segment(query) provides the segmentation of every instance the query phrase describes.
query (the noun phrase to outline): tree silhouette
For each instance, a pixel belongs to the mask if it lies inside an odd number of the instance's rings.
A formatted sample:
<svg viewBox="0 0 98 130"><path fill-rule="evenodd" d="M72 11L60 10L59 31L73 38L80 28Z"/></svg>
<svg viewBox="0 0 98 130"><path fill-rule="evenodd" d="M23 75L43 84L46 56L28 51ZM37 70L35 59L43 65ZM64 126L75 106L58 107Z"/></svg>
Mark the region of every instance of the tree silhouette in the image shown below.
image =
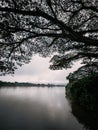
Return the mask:
<svg viewBox="0 0 98 130"><path fill-rule="evenodd" d="M98 1L94 0L90 1L91 0L16 0L1 0L0 3L0 71L0 75L8 74L14 72L18 65L22 65L29 62L33 54L39 53L41 55L46 57L54 52L58 52L58 55L54 55L52 59L51 58L52 65L50 65L50 69L58 69L67 68L71 67L74 61L81 59L82 63L87 66L88 65L98 66L98 10Z"/></svg>

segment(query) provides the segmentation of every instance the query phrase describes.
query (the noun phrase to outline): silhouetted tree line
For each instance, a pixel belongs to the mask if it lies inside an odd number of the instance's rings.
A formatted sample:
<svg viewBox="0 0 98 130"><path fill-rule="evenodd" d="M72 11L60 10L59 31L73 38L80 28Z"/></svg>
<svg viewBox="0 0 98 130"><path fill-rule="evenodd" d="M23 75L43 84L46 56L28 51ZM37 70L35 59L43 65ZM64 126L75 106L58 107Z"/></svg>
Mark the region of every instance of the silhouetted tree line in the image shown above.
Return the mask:
<svg viewBox="0 0 98 130"><path fill-rule="evenodd" d="M29 87L31 87L29 86L34 87L64 87L66 85L60 84L62 85L58 84L51 84L47 83L49 84L40 83L36 83L22 82L8 82L0 81L0 87L5 87L3 86L7 87L11 87L9 86L14 87L16 86L17 88L17 86L22 87L20 86L26 87L24 86Z"/></svg>

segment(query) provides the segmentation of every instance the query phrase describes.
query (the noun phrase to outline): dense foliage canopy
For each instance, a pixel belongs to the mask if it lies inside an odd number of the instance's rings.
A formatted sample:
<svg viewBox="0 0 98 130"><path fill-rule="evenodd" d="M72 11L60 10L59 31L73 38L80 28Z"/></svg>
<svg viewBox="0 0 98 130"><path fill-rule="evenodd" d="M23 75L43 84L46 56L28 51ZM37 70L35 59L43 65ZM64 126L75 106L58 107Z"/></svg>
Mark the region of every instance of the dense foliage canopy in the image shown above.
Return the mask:
<svg viewBox="0 0 98 130"><path fill-rule="evenodd" d="M51 58L52 65L50 65L50 69L58 69L67 68L71 67L74 61L81 60L85 68L87 66L92 66L98 68L98 0L0 0L0 75L8 74L13 73L17 66L29 62L33 54L38 53L43 56L48 56L54 52L57 52L58 55L54 55L52 59Z"/></svg>

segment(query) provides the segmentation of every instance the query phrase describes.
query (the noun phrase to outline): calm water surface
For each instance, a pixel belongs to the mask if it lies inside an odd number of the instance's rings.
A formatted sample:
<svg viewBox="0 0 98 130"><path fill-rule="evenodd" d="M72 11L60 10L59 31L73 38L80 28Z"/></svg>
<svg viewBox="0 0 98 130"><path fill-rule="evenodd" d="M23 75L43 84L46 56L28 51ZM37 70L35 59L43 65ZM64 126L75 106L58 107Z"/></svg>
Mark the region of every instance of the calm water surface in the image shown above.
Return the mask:
<svg viewBox="0 0 98 130"><path fill-rule="evenodd" d="M84 130L83 125L79 123L75 117L73 116L71 107L65 95L65 88L63 87L53 87L55 88L41 87L18 87L14 88L1 88L0 91L0 130Z"/></svg>

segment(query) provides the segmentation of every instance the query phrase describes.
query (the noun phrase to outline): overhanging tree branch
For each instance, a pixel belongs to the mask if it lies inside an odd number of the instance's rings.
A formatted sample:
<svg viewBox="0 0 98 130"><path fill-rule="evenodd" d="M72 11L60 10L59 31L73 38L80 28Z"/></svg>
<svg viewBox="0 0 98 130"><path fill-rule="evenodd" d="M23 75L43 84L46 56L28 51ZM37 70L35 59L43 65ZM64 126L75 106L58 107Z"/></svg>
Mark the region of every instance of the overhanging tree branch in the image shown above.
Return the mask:
<svg viewBox="0 0 98 130"><path fill-rule="evenodd" d="M9 68L13 66L13 70L18 64L28 63L33 53L38 53L44 56L48 56L48 54L53 54L51 53L56 52L60 54L60 55L55 57L54 59L53 64L54 70L56 67L61 68L67 68L72 66L73 61L76 61L80 59L87 62L84 63L89 63L89 56L91 60L94 59L97 63L98 57L98 6L95 1L72 0L63 1L61 0L48 0L44 1L36 0L36 2L34 2L30 0L20 0L22 1L8 0L9 1L2 0L2 3L0 3L0 56L3 64L1 68L4 67L3 71L4 72L4 70L8 70L13 72L11 68ZM6 60L9 55L9 61ZM5 73L9 73L7 71L5 71ZM6 64L10 64L9 66Z"/></svg>
<svg viewBox="0 0 98 130"><path fill-rule="evenodd" d="M73 31L70 27L66 26L63 22L54 18L46 13L42 11L37 8L37 10L35 11L28 11L16 9L10 8L0 8L0 11L10 12L18 14L26 15L33 16L40 16L46 18L48 20L49 20L60 27L62 30L64 34L65 32L65 39L67 34L67 37L73 41L82 42L88 45L97 46L98 46L98 40L93 39L85 37L81 35L80 34L80 33Z"/></svg>

